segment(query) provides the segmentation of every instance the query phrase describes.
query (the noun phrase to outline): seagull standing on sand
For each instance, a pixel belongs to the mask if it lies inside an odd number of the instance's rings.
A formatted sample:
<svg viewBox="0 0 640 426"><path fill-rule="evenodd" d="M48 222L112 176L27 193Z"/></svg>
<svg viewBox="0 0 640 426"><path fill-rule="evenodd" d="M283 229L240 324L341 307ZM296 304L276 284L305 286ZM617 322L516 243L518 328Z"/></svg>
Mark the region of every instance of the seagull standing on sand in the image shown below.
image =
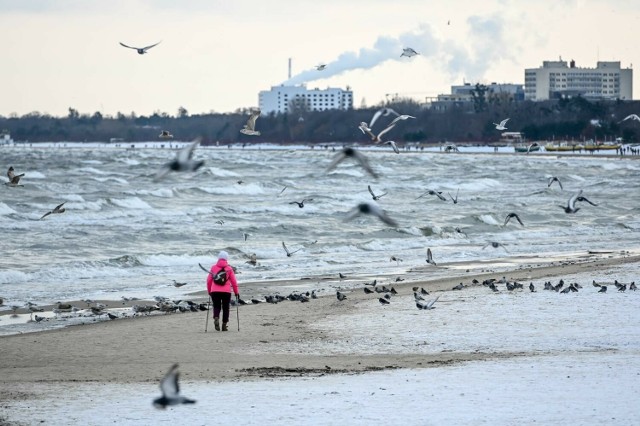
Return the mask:
<svg viewBox="0 0 640 426"><path fill-rule="evenodd" d="M147 51L153 47L154 47L161 43L161 42L156 43L152 45L141 48L133 47L123 44L125 43L120 42L119 44L122 46L127 48L136 50L138 54L142 55L147 53Z"/></svg>
<svg viewBox="0 0 640 426"><path fill-rule="evenodd" d="M515 218L520 224L520 225L524 226L523 222L521 220L517 214L512 212L512 213L507 214L505 221L503 226L506 226L511 218Z"/></svg>
<svg viewBox="0 0 640 426"><path fill-rule="evenodd" d="M371 195L373 200L376 201L377 201L382 197L385 195L387 195L387 192L385 192L379 195L376 195L373 191L370 185L368 185L368 190Z"/></svg>
<svg viewBox="0 0 640 426"><path fill-rule="evenodd" d="M500 130L507 130L507 128L505 126L509 119L509 118L502 120L499 124L497 123L492 123L495 125L495 129Z"/></svg>
<svg viewBox="0 0 640 426"><path fill-rule="evenodd" d="M561 189L562 191L563 189L561 182L558 177L554 176L553 176L548 179L548 188L554 183L552 182L557 182Z"/></svg>
<svg viewBox="0 0 640 426"><path fill-rule="evenodd" d="M360 214L368 214L373 215L377 217L387 225L395 227L399 225L385 213L377 204L370 202L364 202L357 205L349 215L346 219L346 221L352 220L356 216Z"/></svg>
<svg viewBox="0 0 640 426"><path fill-rule="evenodd" d="M159 172L155 176L154 180L160 180L172 171L183 172L187 171L191 172L195 171L204 164L204 160L200 160L196 161L192 159L194 151L200 142L202 138L197 138L190 144L182 148L177 154L175 159L165 164Z"/></svg>
<svg viewBox="0 0 640 426"><path fill-rule="evenodd" d="M157 408L164 409L168 406L183 404L192 404L197 401L179 395L179 389L178 378L179 380L178 364L174 364L160 382L160 388L162 392L162 397L158 398L153 401L153 405Z"/></svg>
<svg viewBox="0 0 640 426"><path fill-rule="evenodd" d="M61 207L67 202L63 202L55 207L54 209L44 214L40 219L41 220L45 218L47 216L51 214L60 214L65 212L66 211L65 208Z"/></svg>
<svg viewBox="0 0 640 426"><path fill-rule="evenodd" d="M413 48L407 47L409 48L403 48L403 51L400 57L406 56L407 57L412 57L419 54Z"/></svg>
<svg viewBox="0 0 640 426"><path fill-rule="evenodd" d="M336 155L327 169L326 172L330 172L341 162L348 157L355 159L357 163L361 166L370 174L375 178L378 178L378 176L371 167L366 157L361 153L354 148L346 147Z"/></svg>
<svg viewBox="0 0 640 426"><path fill-rule="evenodd" d="M256 111L252 112L247 122L240 131L242 133L246 135L254 136L259 136L260 132L255 130L256 119L257 120L261 113L260 109Z"/></svg>

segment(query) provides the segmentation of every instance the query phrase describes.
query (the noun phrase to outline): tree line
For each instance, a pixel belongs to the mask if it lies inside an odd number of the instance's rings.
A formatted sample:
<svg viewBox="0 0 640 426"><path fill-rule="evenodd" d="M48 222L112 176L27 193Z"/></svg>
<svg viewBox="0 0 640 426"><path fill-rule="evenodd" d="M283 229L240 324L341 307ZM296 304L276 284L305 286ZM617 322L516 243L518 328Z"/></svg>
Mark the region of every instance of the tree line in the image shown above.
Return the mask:
<svg viewBox="0 0 640 426"><path fill-rule="evenodd" d="M499 141L501 132L493 125L508 117L508 131L522 131L527 140L610 140L620 137L631 143L640 141L640 122L632 120L619 122L628 115L640 113L640 101L603 101L593 102L580 97L540 102L520 101L499 97L486 97L481 91L475 93L471 104L453 106L445 111L436 111L412 100L399 99L372 107L365 107L349 110L308 111L303 105L293 106L288 114L271 114L260 116L255 127L261 132L261 136L247 136L239 132L248 118L250 110L242 108L231 113L190 114L181 106L175 115L157 112L149 116L119 113L114 116L104 116L99 112L84 114L71 107L66 117L55 117L34 112L22 116L0 117L0 129L9 131L14 140L34 142L95 141L108 141L112 138L120 138L127 142L151 141L158 140L160 131L166 130L173 134L175 140L191 140L197 137L203 137L203 144L251 143L255 142L296 143L367 142L367 137L357 127L362 122L369 123L373 115L379 108L389 107L401 114L407 114L417 118L403 121L385 135L388 139L403 142L439 143L444 142L468 143L473 142L487 143ZM375 134L394 117L390 115L379 119L373 129Z"/></svg>

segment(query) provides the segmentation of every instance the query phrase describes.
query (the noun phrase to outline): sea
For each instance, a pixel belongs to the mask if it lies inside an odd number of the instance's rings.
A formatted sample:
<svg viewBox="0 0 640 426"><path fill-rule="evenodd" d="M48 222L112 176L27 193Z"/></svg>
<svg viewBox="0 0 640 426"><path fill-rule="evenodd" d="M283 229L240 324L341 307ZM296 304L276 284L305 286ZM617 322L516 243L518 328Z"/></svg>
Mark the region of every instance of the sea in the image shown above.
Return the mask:
<svg viewBox="0 0 640 426"><path fill-rule="evenodd" d="M192 158L205 162L196 172L172 172L158 181L155 176L188 142L117 144L97 143L40 143L0 147L1 163L24 175L20 187L0 186L0 295L6 306L88 299L119 300L123 297L179 297L205 289L206 274L199 266L211 267L221 250L228 251L230 264L237 268L242 295L244 283L296 280L295 289L312 289L325 284L317 277L368 277L401 275L415 269L427 277L444 276L458 265L502 259L567 257L590 251L632 251L640 248L640 164L637 157L554 153L516 154L512 148L460 147L460 153L444 153L441 147L392 151L390 147L357 147L379 177L374 177L348 156L329 172L328 167L342 151L342 143L319 146L260 144L197 147ZM399 225L391 227L372 215L352 215L359 203L376 203ZM563 209L572 195L579 191L596 206L580 201L578 213L568 215ZM63 201L65 213L41 217ZM426 263L427 248L431 249L437 267ZM517 213L524 225L513 218L505 225L506 214ZM558 176L563 186L547 183L551 176ZM367 186L377 195L387 193L374 202ZM247 262L253 253L258 260L255 266ZM188 283L179 289L173 286L174 281ZM428 192L440 192L445 201ZM283 244L294 254L287 257ZM293 202L306 200L302 208Z"/></svg>

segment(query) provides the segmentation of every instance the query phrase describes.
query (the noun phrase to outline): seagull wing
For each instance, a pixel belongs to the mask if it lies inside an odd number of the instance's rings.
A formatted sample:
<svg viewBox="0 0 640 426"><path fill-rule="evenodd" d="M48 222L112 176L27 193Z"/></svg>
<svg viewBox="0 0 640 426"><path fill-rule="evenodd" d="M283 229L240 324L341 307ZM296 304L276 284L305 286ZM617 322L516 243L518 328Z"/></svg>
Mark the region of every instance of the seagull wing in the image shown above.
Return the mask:
<svg viewBox="0 0 640 426"><path fill-rule="evenodd" d="M440 296L437 296L436 298L432 300L427 302L426 307L427 305L427 309L431 309L433 306L438 300Z"/></svg>
<svg viewBox="0 0 640 426"><path fill-rule="evenodd" d="M336 155L327 169L326 172L328 172L332 170L342 161L346 158L344 151L342 151L337 154Z"/></svg>
<svg viewBox="0 0 640 426"><path fill-rule="evenodd" d="M152 45L141 48L145 51L151 49L151 48L156 46L161 43L161 42L162 41L158 42Z"/></svg>
<svg viewBox="0 0 640 426"><path fill-rule="evenodd" d="M440 192L436 191L435 190L435 194L440 200L445 201L446 201L446 197L442 196Z"/></svg>
<svg viewBox="0 0 640 426"><path fill-rule="evenodd" d="M374 124L381 115L383 114L384 110L385 109L380 109L374 114L369 124L369 128L372 128Z"/></svg>
<svg viewBox="0 0 640 426"><path fill-rule="evenodd" d="M120 45L124 47L136 50L138 50L138 48L129 46L124 44L125 43L119 42Z"/></svg>
<svg viewBox="0 0 640 426"><path fill-rule="evenodd" d="M59 211L66 202L64 202L55 207L54 211Z"/></svg>
<svg viewBox="0 0 640 426"><path fill-rule="evenodd" d="M370 174L375 178L378 178L378 176L375 172L371 167L367 159L363 154L358 151L357 152L354 148L354 157L359 164Z"/></svg>
<svg viewBox="0 0 640 426"><path fill-rule="evenodd" d="M50 211L46 213L39 219L41 220L48 216L49 215L53 213L54 212Z"/></svg>
<svg viewBox="0 0 640 426"><path fill-rule="evenodd" d="M390 226L398 226L398 224L385 213L377 204L369 203L370 211L370 212L376 216L386 224Z"/></svg>
<svg viewBox="0 0 640 426"><path fill-rule="evenodd" d="M389 125L378 134L376 138L374 135L374 139L379 140L381 140L382 135L383 135L388 132L395 127L395 122L394 124L393 122Z"/></svg>
<svg viewBox="0 0 640 426"><path fill-rule="evenodd" d="M390 124L390 125L394 125L397 123L401 120L406 120L410 118L415 119L416 117L404 114L405 115L398 115Z"/></svg>
<svg viewBox="0 0 640 426"><path fill-rule="evenodd" d="M282 245L287 255L290 255L291 254L287 248L284 242L282 242Z"/></svg>
<svg viewBox="0 0 640 426"><path fill-rule="evenodd" d="M399 154L399 150L395 142L396 141L388 141L384 143L390 145L396 154Z"/></svg>
<svg viewBox="0 0 640 426"><path fill-rule="evenodd" d="M179 151L177 155L177 160L180 162L186 162L192 158L193 154L194 151L200 142L201 142L201 138L196 138L192 143L187 146L186 146Z"/></svg>
<svg viewBox="0 0 640 426"><path fill-rule="evenodd" d="M575 202L576 202L578 197L580 197L583 191L581 190L580 190L572 196L569 200L568 202L568 206L571 210L575 210Z"/></svg>
<svg viewBox="0 0 640 426"><path fill-rule="evenodd" d="M160 383L160 387L163 394L166 398L174 398L178 395L179 391L178 379L179 373L177 372L178 364L174 364L166 374L163 378Z"/></svg>
<svg viewBox="0 0 640 426"><path fill-rule="evenodd" d="M509 118L505 119L500 122L500 126L505 126L506 124L509 120Z"/></svg>
<svg viewBox="0 0 640 426"><path fill-rule="evenodd" d="M372 190L369 184L368 186L368 190L371 195L371 196L375 198L376 196Z"/></svg>
<svg viewBox="0 0 640 426"><path fill-rule="evenodd" d="M251 130L255 130L255 127L256 121L260 115L260 111L255 111L257 112L252 113L248 120L247 121L247 128Z"/></svg>
<svg viewBox="0 0 640 426"><path fill-rule="evenodd" d="M523 222L521 220L517 214L514 215L514 216L519 223L520 225L524 226Z"/></svg>

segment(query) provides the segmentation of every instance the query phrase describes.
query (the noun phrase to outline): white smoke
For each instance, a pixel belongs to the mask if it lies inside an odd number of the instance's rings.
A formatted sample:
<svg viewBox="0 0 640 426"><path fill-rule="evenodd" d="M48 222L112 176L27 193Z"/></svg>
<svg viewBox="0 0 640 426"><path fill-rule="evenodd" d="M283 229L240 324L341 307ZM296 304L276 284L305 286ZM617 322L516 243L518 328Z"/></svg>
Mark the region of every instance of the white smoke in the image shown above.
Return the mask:
<svg viewBox="0 0 640 426"><path fill-rule="evenodd" d="M312 69L303 71L282 83L284 85L295 85L340 75L348 71L373 68L389 60L400 61L413 61L420 57L434 59L435 65L441 67L453 77L464 76L472 78L480 78L492 63L500 59L500 55L505 55L503 37L503 20L499 15L486 18L474 16L467 19L467 25L469 29L469 42L464 44L450 40L441 40L436 37L428 24L423 24L415 31L402 34L396 38L385 36L379 37L371 48L362 48L356 52L351 51L340 54L337 59L326 64L326 68L322 71ZM417 51L420 56L411 58L401 57L402 52L405 47L410 47Z"/></svg>

